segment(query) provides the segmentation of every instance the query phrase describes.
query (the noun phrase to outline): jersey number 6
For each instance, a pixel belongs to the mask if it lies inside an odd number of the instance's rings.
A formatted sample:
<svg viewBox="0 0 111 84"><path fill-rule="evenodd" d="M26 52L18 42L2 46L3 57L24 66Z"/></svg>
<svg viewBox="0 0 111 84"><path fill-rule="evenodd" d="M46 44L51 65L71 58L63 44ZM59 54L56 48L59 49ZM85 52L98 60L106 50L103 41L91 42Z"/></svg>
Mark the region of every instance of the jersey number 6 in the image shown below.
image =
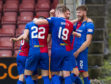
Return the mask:
<svg viewBox="0 0 111 84"><path fill-rule="evenodd" d="M69 30L65 28L62 30L62 27L59 28L58 38L61 39L62 37L62 40L67 40L68 38ZM62 34L62 35L61 36L61 34Z"/></svg>
<svg viewBox="0 0 111 84"><path fill-rule="evenodd" d="M39 27L39 28L35 26L34 26L30 29L33 30L31 34L31 37L34 38L44 39L45 38L44 33L45 35L45 28L43 27ZM39 30L43 30L39 32L38 33Z"/></svg>

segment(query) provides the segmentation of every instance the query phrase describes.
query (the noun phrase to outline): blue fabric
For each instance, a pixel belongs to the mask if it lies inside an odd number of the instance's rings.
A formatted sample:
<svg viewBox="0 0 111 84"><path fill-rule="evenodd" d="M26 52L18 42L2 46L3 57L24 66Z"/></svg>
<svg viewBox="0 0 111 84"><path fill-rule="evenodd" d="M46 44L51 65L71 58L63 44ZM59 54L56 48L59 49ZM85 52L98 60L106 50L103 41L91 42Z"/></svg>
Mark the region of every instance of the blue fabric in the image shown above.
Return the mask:
<svg viewBox="0 0 111 84"><path fill-rule="evenodd" d="M60 84L64 84L63 83L64 78L61 76L59 76L60 82Z"/></svg>
<svg viewBox="0 0 111 84"><path fill-rule="evenodd" d="M84 83L85 84L91 84L90 81L89 77L85 77L84 79L83 77Z"/></svg>
<svg viewBox="0 0 111 84"><path fill-rule="evenodd" d="M38 32L36 32L38 29L38 25L37 25L33 22L29 22L28 24L27 22L25 29L28 29L29 31L29 40L30 48L33 47L35 46L33 45L39 45L39 43L38 38L34 38L37 37ZM34 34L34 32L35 32L35 33Z"/></svg>
<svg viewBox="0 0 111 84"><path fill-rule="evenodd" d="M52 48L51 55L51 70L54 71L64 71L62 70L67 71L72 71L75 66L76 68L76 61L74 57L72 52L70 51L69 51L58 49L53 50Z"/></svg>
<svg viewBox="0 0 111 84"><path fill-rule="evenodd" d="M81 77L77 77L76 81L75 79L75 84L83 84L81 79L79 78Z"/></svg>
<svg viewBox="0 0 111 84"><path fill-rule="evenodd" d="M51 84L51 83L48 76L44 76L42 77L44 81L44 84Z"/></svg>
<svg viewBox="0 0 111 84"><path fill-rule="evenodd" d="M52 77L51 84L60 84L60 81L59 76L55 75L53 76Z"/></svg>
<svg viewBox="0 0 111 84"><path fill-rule="evenodd" d="M73 83L74 83L77 78L77 76L73 73L72 72L70 76Z"/></svg>
<svg viewBox="0 0 111 84"><path fill-rule="evenodd" d="M17 68L19 76L20 74L24 74L25 64L27 57L25 56L21 56L18 54L16 59L17 63Z"/></svg>
<svg viewBox="0 0 111 84"><path fill-rule="evenodd" d="M70 76L64 78L65 80L65 84L72 84L72 81Z"/></svg>
<svg viewBox="0 0 111 84"><path fill-rule="evenodd" d="M27 76L25 77L26 83L27 84L35 84L34 81L33 81L31 76Z"/></svg>
<svg viewBox="0 0 111 84"><path fill-rule="evenodd" d="M29 56L28 56L25 64L25 68L28 70L34 71L38 69L36 68L42 68L40 69L48 70L49 68L49 58L48 53L40 53L40 50L37 48L30 48L29 51Z"/></svg>

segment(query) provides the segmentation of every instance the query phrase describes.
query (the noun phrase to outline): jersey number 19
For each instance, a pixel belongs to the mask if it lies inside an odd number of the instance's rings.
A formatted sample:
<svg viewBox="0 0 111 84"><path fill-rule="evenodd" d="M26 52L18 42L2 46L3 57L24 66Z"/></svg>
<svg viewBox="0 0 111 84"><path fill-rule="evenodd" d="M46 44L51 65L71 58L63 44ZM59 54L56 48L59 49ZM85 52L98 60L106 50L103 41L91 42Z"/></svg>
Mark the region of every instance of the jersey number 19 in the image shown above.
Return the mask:
<svg viewBox="0 0 111 84"><path fill-rule="evenodd" d="M65 28L63 30L61 26L59 29L58 38L63 40L67 40L68 38L69 30Z"/></svg>

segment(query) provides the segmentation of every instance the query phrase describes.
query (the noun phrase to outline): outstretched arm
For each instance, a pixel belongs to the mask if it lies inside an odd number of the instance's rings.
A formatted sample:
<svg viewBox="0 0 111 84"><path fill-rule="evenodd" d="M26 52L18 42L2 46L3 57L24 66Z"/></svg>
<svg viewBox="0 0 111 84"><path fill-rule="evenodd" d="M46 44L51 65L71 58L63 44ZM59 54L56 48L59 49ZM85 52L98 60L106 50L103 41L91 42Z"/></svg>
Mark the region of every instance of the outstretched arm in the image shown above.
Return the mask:
<svg viewBox="0 0 111 84"><path fill-rule="evenodd" d="M23 34L18 37L16 38L10 38L10 41L18 41L23 39Z"/></svg>
<svg viewBox="0 0 111 84"><path fill-rule="evenodd" d="M89 46L91 43L92 39L92 35L90 34L88 34L86 38L86 40L81 46L74 54L74 55L77 59L77 55L78 56L80 52L84 51L88 46L89 48Z"/></svg>
<svg viewBox="0 0 111 84"><path fill-rule="evenodd" d="M49 24L47 20L45 19L34 19L33 22L38 25L42 25Z"/></svg>
<svg viewBox="0 0 111 84"><path fill-rule="evenodd" d="M73 33L71 33L77 37L81 37L81 34L73 31Z"/></svg>

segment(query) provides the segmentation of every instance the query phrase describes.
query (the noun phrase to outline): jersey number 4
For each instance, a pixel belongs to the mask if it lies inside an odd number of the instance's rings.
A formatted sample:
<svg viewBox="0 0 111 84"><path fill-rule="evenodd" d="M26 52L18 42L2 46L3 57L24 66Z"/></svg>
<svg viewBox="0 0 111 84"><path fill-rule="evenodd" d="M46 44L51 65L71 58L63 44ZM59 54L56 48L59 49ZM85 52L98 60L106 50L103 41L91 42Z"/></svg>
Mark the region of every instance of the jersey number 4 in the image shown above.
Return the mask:
<svg viewBox="0 0 111 84"><path fill-rule="evenodd" d="M61 26L59 29L58 38L63 40L67 40L68 38L69 30L65 28L63 30Z"/></svg>
<svg viewBox="0 0 111 84"><path fill-rule="evenodd" d="M39 27L39 28L35 26L34 26L30 29L33 30L31 34L31 37L34 38L44 39L45 38L44 33L45 35L45 28L43 27ZM39 31L39 32L38 33L38 31Z"/></svg>

